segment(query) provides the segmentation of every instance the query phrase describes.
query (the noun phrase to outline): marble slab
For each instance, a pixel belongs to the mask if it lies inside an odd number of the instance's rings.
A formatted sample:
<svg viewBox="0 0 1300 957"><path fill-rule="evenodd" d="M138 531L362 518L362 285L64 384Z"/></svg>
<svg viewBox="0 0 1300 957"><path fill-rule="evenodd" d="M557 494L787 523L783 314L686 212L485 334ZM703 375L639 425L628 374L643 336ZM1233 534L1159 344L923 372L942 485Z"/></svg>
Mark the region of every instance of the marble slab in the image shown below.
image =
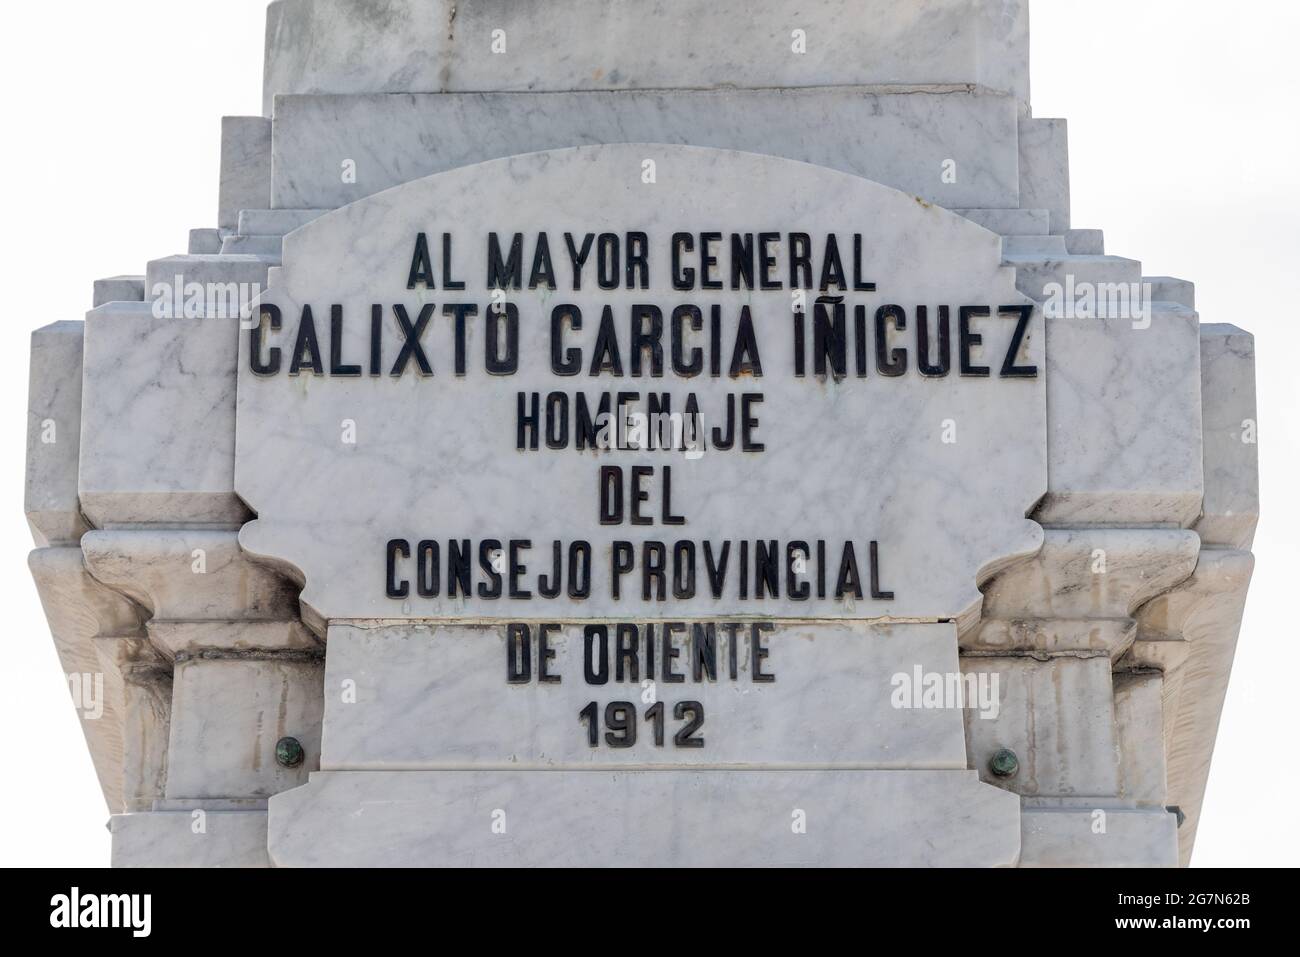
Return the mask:
<svg viewBox="0 0 1300 957"><path fill-rule="evenodd" d="M1166 276L1144 276L1143 281L1150 284L1152 289L1152 298L1159 301L1173 303L1188 310L1196 311L1195 283L1189 280Z"/></svg>
<svg viewBox="0 0 1300 957"><path fill-rule="evenodd" d="M693 668L696 649L707 650L707 631L697 639L690 623L670 633L673 682L664 675L664 626L653 630L653 659L647 652L645 627L624 642L634 650L620 676L617 633L609 626L602 655L600 634L591 635L589 653L583 626L570 624L547 631L548 681L540 680L539 623L530 624L529 680L508 681L507 628L409 625L369 628L334 624L329 630L323 770L474 768L590 768L654 766L736 767L965 768L966 758L960 703L934 698L933 707L920 707L926 675L959 675L954 625L861 626L811 623L779 625L760 631L757 669L750 625L736 628L736 678L730 677L731 630L717 626L712 671ZM627 703L632 712L632 731L610 732L604 709L611 703ZM648 710L657 702L663 704L662 741L657 743ZM597 745L589 742L590 722L579 715L595 701ZM676 738L696 716L703 722L683 743ZM515 674L522 676L523 642L516 638ZM674 708L683 701L699 704L679 717Z"/></svg>
<svg viewBox="0 0 1300 957"><path fill-rule="evenodd" d="M93 292L93 306L97 307L109 302L120 301L131 301L138 302L144 300L144 276L127 276L123 275L95 280Z"/></svg>
<svg viewBox="0 0 1300 957"><path fill-rule="evenodd" d="M1071 228L1064 237L1069 254L1076 255L1089 255L1098 256L1105 255L1105 245L1104 232L1099 229L1083 229Z"/></svg>
<svg viewBox="0 0 1300 957"><path fill-rule="evenodd" d="M969 209L953 208L953 211L977 223L985 228L1004 236L1045 236L1049 234L1050 224L1050 213L1046 210L1027 208L975 208Z"/></svg>
<svg viewBox="0 0 1300 957"><path fill-rule="evenodd" d="M266 841L268 815L265 810L220 811L195 808L191 810L173 810L114 815L108 825L112 835L112 867L117 868L261 868L269 866Z"/></svg>
<svg viewBox="0 0 1300 957"><path fill-rule="evenodd" d="M242 236L274 236L281 237L330 211L325 209L247 209L240 212L237 233Z"/></svg>
<svg viewBox="0 0 1300 957"><path fill-rule="evenodd" d="M176 662L166 790L167 799L265 798L306 782L308 773L318 767L321 727L321 663L317 661L233 656L224 658L196 657ZM298 767L284 768L276 762L277 741L287 736L296 738L304 748L304 760ZM224 706L231 701L241 702L237 709Z"/></svg>
<svg viewBox="0 0 1300 957"><path fill-rule="evenodd" d="M1049 319L1047 323L1049 408L1049 493L1035 514L1045 525L1076 526L1081 524L1189 527L1199 516L1204 487L1201 414L1200 338L1196 316L1183 308L1156 308L1146 327L1131 319Z"/></svg>
<svg viewBox="0 0 1300 957"><path fill-rule="evenodd" d="M984 720L971 710L965 713L971 766L986 770L995 752L1008 747L1020 757L1020 772L1003 785L1019 794L1037 796L1112 795L1119 790L1110 658L1103 655L1085 658L1066 655L1042 662L1029 657L962 657L962 667L967 671L998 672L999 710L994 720Z"/></svg>
<svg viewBox="0 0 1300 957"><path fill-rule="evenodd" d="M269 269L279 264L279 257L250 254L221 254L219 246L215 253L176 255L150 261L146 267L145 300L157 317L172 319L242 319L265 288Z"/></svg>
<svg viewBox="0 0 1300 957"><path fill-rule="evenodd" d="M1026 808L1022 815L1022 850L1019 866L1028 868L1061 867L1153 868L1178 866L1178 829L1176 815L1162 809L1110 809Z"/></svg>
<svg viewBox="0 0 1300 957"><path fill-rule="evenodd" d="M1017 139L1019 151L1019 187L1020 205L1025 208L1041 208L1049 211L1051 234L1065 234L1070 230L1071 212L1069 179L1068 124L1064 119L1025 117L1020 120Z"/></svg>
<svg viewBox="0 0 1300 957"><path fill-rule="evenodd" d="M328 214L285 237L284 263L264 301L280 309L284 325L260 338L258 363L280 356L278 373L252 372L252 330L241 337L236 489L259 517L241 531L241 545L256 556L293 565L307 582L302 602L322 619L424 618L514 620L528 607L551 618L771 616L909 620L950 620L978 605L977 582L1010 559L1037 551L1042 530L1024 516L1046 489L1045 406L1041 314L1032 310L1022 328L1012 269L1000 266L1000 237L954 214L861 178L768 156L675 146L622 145L530 154L429 177ZM864 376L816 374L811 357L796 375L791 289L675 291L669 281L672 233L755 228L833 234L851 260L855 231L863 235L862 276L879 280L877 291L844 293L848 336L856 303L864 309ZM704 428L722 424L729 395L762 394L753 448L635 449L518 448L519 396L582 393L630 390L668 394L679 411L697 393ZM668 312L695 300L720 310L720 357L733 355L743 310L750 310L762 367L686 375L556 375L550 366L551 309L565 299L583 310L585 326L564 335L591 365L604 306L626 352L633 304L657 303ZM526 234L553 233L559 289L515 290L520 358L515 375L490 374L486 369L487 230ZM881 375L871 340L879 306L951 306L952 354L948 375L922 377L914 360L902 376ZM650 261L645 288L593 289L591 268L581 292L572 291L563 230L619 235L644 230ZM476 555L498 564L507 540L532 542L509 559L524 585L509 598L439 586L412 582L421 541L439 541L449 570L452 546L469 536ZM673 470L670 508L649 520L683 519L652 528L599 523L598 489L603 464ZM779 596L739 587L756 569L759 555L740 556L744 540L827 542L827 556L804 566L810 591L801 598L793 575ZM470 285L461 291L407 290L417 235L452 236L454 276ZM591 593L542 598L557 540L566 555L576 540L591 543ZM380 356L379 375L325 375L334 306L340 306L339 358L369 362L372 303L382 304ZM422 349L431 359L427 377L402 358L393 303L432 306ZM647 542L663 540L684 583L670 606L644 571L655 562ZM310 364L291 375L305 305L319 316L320 376ZM442 311L450 301L474 304L480 318L467 324L464 375L455 374L454 325ZM993 314L970 324L966 353L987 375L959 375L958 311L963 304L981 304ZM725 540L734 540L733 574L714 595L706 583L703 541L712 541L715 567ZM613 595L613 559L623 541L646 559ZM835 591L852 540L865 587ZM700 541L693 592L688 559L675 542ZM408 541L410 552L386 572L391 541ZM868 586L871 541L877 542L877 589ZM646 155L657 158L657 182L640 179ZM912 350L915 320L894 344ZM887 354L893 332L877 340Z"/></svg>
<svg viewBox="0 0 1300 957"><path fill-rule="evenodd" d="M726 90L714 91L667 91L281 97L275 117L273 206L334 208L413 179L479 162L532 151L602 143L671 143L751 151L799 160L859 175L947 207L1014 207L1019 205L1017 142L1018 105L1013 97L965 92L886 94L853 90ZM354 165L355 177L344 176L344 161Z"/></svg>
<svg viewBox="0 0 1300 957"><path fill-rule="evenodd" d="M272 163L272 130L270 121L263 117L228 116L222 118L222 132L218 224L219 228L232 229L237 226L240 211L244 209L264 209L269 204Z"/></svg>
<svg viewBox="0 0 1300 957"><path fill-rule="evenodd" d="M1253 335L1229 324L1205 324L1200 326L1201 382L1205 492L1200 516L1194 527L1206 544L1248 550L1252 545L1260 510L1259 496L1258 423L1255 382L1255 344Z"/></svg>
<svg viewBox="0 0 1300 957"><path fill-rule="evenodd" d="M1114 677L1115 720L1119 749L1119 795L1143 805L1165 807L1167 793L1167 764L1164 746L1164 724L1163 709L1164 675L1158 672L1117 672Z"/></svg>
<svg viewBox="0 0 1300 957"><path fill-rule="evenodd" d="M1015 866L1020 850L1019 800L1014 795L979 782L971 771L730 771L702 774L691 771L591 771L329 772L314 774L308 785L273 797L269 803L268 847L273 866L554 867Z"/></svg>
<svg viewBox="0 0 1300 957"><path fill-rule="evenodd" d="M227 231L205 227L190 229L186 252L191 255L214 255L220 253L222 244L222 234Z"/></svg>
<svg viewBox="0 0 1300 957"><path fill-rule="evenodd" d="M32 332L28 387L27 438L24 509L35 542L40 546L76 544L87 529L78 498L78 470L82 407L83 322L61 321L45 326Z"/></svg>
<svg viewBox="0 0 1300 957"><path fill-rule="evenodd" d="M248 511L233 493L235 384L235 361L239 319L157 319L149 303L111 303L89 313L86 320L78 492L84 513L94 526L168 523L226 525L241 523Z"/></svg>
<svg viewBox="0 0 1300 957"><path fill-rule="evenodd" d="M530 91L599 89L760 88L877 84L977 84L1029 100L1028 0L923 0L900 4L891 0L821 0L796 6L762 5L733 0L690 5L666 0L632 4L595 0L562 0L525 4L499 0L456 3L451 0L280 0L269 5L263 111L270 117L276 94L315 93Z"/></svg>

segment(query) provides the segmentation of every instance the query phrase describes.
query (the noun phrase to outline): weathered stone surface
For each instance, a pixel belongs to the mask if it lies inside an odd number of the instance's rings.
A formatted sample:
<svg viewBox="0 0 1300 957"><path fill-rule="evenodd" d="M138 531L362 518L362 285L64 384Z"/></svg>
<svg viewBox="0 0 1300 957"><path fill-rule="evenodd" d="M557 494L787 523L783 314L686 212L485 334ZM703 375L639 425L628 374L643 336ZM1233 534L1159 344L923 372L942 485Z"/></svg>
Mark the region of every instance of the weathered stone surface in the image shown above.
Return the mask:
<svg viewBox="0 0 1300 957"><path fill-rule="evenodd" d="M997 715L991 719L971 709L965 712L969 760L985 780L1026 796L1115 795L1119 789L1110 658L1055 657L1043 662L1025 657L964 656L961 663L964 674L997 673L1000 697ZM990 758L1003 747L1014 751L1019 759L1020 771L1013 779L997 779L988 770Z"/></svg>
<svg viewBox="0 0 1300 957"><path fill-rule="evenodd" d="M281 254L281 238L276 236L244 236L233 234L226 237L223 241L221 251L222 255L254 255L264 257L278 262Z"/></svg>
<svg viewBox="0 0 1300 957"><path fill-rule="evenodd" d="M139 302L144 300L144 276L116 276L95 281L93 303L96 308L109 302L120 301L128 301Z"/></svg>
<svg viewBox="0 0 1300 957"><path fill-rule="evenodd" d="M1050 215L1050 231L1054 234L1066 234L1070 228L1070 197L1067 124L1063 119L1029 118L1021 118L1018 132L1019 152L1019 205L1024 208L1039 208L1048 210Z"/></svg>
<svg viewBox="0 0 1300 957"><path fill-rule="evenodd" d="M1116 673L1114 680L1115 715L1119 749L1120 796L1145 805L1164 806L1168 793L1163 728L1163 675L1157 672Z"/></svg>
<svg viewBox="0 0 1300 957"><path fill-rule="evenodd" d="M150 261L147 266L145 294L152 316L168 319L231 319L246 320L251 313L252 305L266 288L268 270L279 262L278 256L246 254L221 254L224 238L213 254L177 255Z"/></svg>
<svg viewBox="0 0 1300 957"><path fill-rule="evenodd" d="M588 0L276 0L267 18L264 116L224 118L217 223L190 232L187 252L96 283L87 323L54 323L33 335L25 507L38 547L29 561L108 805L116 866L738 865L1171 866L1190 858L1253 561L1248 551L1259 515L1253 339L1232 325L1199 325L1194 284L1107 253L1102 230L1072 228L1066 122L1029 111L1027 0L817 0L807 5ZM706 441L667 451L554 441L544 423L557 395L573 403L563 430L625 391L637 416L700 404ZM490 276L487 235L520 240L519 278ZM624 515L602 513L603 465L628 470ZM598 236L579 287L565 236ZM682 232L692 241L683 265L718 284L684 280L670 254ZM510 628L529 627L527 673L508 655ZM815 265L801 282L788 258L806 234ZM747 366L733 347L747 319L755 337ZM827 234L837 240L843 283L824 262ZM622 356L590 367L599 337ZM745 237L756 246L754 281L744 282ZM635 282L637 242L649 253L645 281ZM534 392L540 419L515 428ZM499 364L502 329L519 363ZM497 285L516 312L492 312ZM723 441L729 399L739 435ZM845 368L824 368L842 342Z"/></svg>
<svg viewBox="0 0 1300 957"><path fill-rule="evenodd" d="M709 446L698 456L619 450L624 466L675 464L674 506L692 514L689 538L791 540L877 540L881 556L880 598L766 596L760 608L729 586L719 602L702 591L673 602L674 615L952 619L978 606L977 581L1001 565L1038 550L1042 531L1024 516L1044 490L1044 382L1041 376L846 377L837 381L795 376L789 290L710 293L731 317L750 307L762 348L764 407L782 410L762 422L764 484L755 485L752 459ZM237 489L259 516L240 532L245 550L294 565L306 582L302 600L318 618L515 617L525 605L516 600L509 611L477 595L387 597L378 571L391 538L459 540L472 530L527 528L538 543L584 537L601 557L627 532L596 524L595 509L575 510L573 489L597 490L591 457L576 453L518 454L514 397L483 369L476 338L465 376L454 375L449 322L425 342L438 367L431 377L340 377L251 374L250 337L241 339ZM567 221L620 232L635 219L657 263L649 288L573 295L590 318L576 341L591 351L602 302L621 315L658 295L670 310L683 296L667 287L666 257L672 231L719 229L743 208L744 220L845 232L840 246L851 250L855 224L890 224L862 249L864 272L882 277L890 301L1016 304L1011 271L998 265L999 237L963 219L874 183L787 160L706 149L660 146L658 184L648 187L627 173L641 168L642 147L605 146L535 154L433 176L351 205L288 235L278 285L264 298L285 316L283 329L262 339L288 363L304 304L342 308L342 356L369 356L371 303L406 297L413 237L437 215L441 228L464 238L455 270L472 279L488 275L481 223L505 217L527 234ZM509 389L546 395L562 383L547 366L551 293L519 291L521 365ZM619 598L601 577L588 599L532 600L546 617L663 616L661 603L630 588ZM705 428L748 374L654 383L682 410L688 389L699 393ZM1003 369L1018 325L1001 314L979 322L982 360ZM1041 366L1041 318L1035 313L1013 361ZM454 400L455 417L393 415L398 403L433 409ZM650 209L630 204L643 188L674 199ZM887 599L890 573L908 578L911 586ZM372 556L374 575L357 575L357 555ZM483 289L455 293L458 301L489 301ZM526 556L536 568L549 567L549 550ZM296 485L282 482L288 467L304 476ZM282 427L286 414L302 424L289 435ZM960 441L944 440L948 428L960 428ZM367 493L380 485L389 490L380 501ZM321 494L333 504L327 512L314 505ZM391 338L386 363L400 358Z"/></svg>
<svg viewBox="0 0 1300 957"><path fill-rule="evenodd" d="M223 231L217 228L197 228L190 230L187 248L188 255L211 255L220 253L223 240L222 235Z"/></svg>
<svg viewBox="0 0 1300 957"><path fill-rule="evenodd" d="M586 0L534 5L495 0L462 5L446 0L379 0L359 6L345 0L279 0L269 6L263 112L271 117L276 94L306 93L443 92L814 87L849 85L978 85L1028 99L1028 13L1026 0L973 4L963 0L931 0L903 5L887 0L830 0L801 8L764 8L736 0L684 7L668 0L632 5ZM795 52L796 29L803 32L807 53Z"/></svg>
<svg viewBox="0 0 1300 957"><path fill-rule="evenodd" d="M1072 255L1080 255L1101 256L1105 255L1104 231L1097 229L1075 229L1068 230L1064 237L1068 252Z"/></svg>
<svg viewBox="0 0 1300 957"><path fill-rule="evenodd" d="M368 629L338 624L330 628L323 766L327 770L471 768L744 767L965 768L965 745L959 707L922 707L921 674L957 674L956 634L952 625L856 626L791 622L762 633L759 647L767 653L755 669L753 636L748 625L737 628L736 679L730 678L731 639L726 629L716 630L716 678L695 677L694 657L702 647L689 627L671 637L677 683L664 672L663 625L655 631L655 672L649 674L644 634L638 642L636 678L627 669L619 682L614 629L609 630L608 684L585 683L583 628L571 625L549 636L551 674L561 679L549 685L537 679L506 688L507 647L505 627L395 626ZM591 700L631 702L639 729L630 748L592 748L578 714ZM674 737L692 717L673 712L679 701L699 702L700 729L690 737L701 746L680 747ZM645 680L665 707L664 741L657 744L646 720ZM599 673L599 644L594 638L589 668ZM541 667L536 647L530 660Z"/></svg>
<svg viewBox="0 0 1300 957"><path fill-rule="evenodd" d="M1003 236L1003 254L1007 260L1019 262L1031 256L1054 257L1066 257L1068 253L1064 238L1059 235L1040 235L1035 234L1026 236Z"/></svg>
<svg viewBox="0 0 1300 957"><path fill-rule="evenodd" d="M112 866L116 868L144 867L195 868L260 868L269 866L266 844L267 811L213 811L196 808L188 811L164 811L115 815L110 822L113 839Z"/></svg>
<svg viewBox="0 0 1300 957"><path fill-rule="evenodd" d="M35 541L40 546L76 544L88 527L79 503L77 482L81 431L83 329L82 322L57 322L32 332L27 419L27 447L24 510Z"/></svg>
<svg viewBox="0 0 1300 957"><path fill-rule="evenodd" d="M275 116L275 207L336 207L420 177L510 155L589 144L685 144L776 155L855 174L947 207L1017 206L1019 193L1015 147L1018 110L1014 97L966 93L871 93L853 90L730 90L716 91L592 93L513 93L280 98ZM623 174L632 183L639 183L644 158L665 166L673 156L646 145ZM344 160L356 165L354 183L341 175ZM666 195L671 188L662 180L654 189ZM829 125L842 131L832 138L824 134ZM946 163L954 164L952 177L944 177Z"/></svg>
<svg viewBox="0 0 1300 957"><path fill-rule="evenodd" d="M94 526L135 524L239 525L249 513L233 492L234 418L238 319L157 319L149 304L108 304L87 314L86 322L79 483L81 508Z"/></svg>
<svg viewBox="0 0 1300 957"><path fill-rule="evenodd" d="M1044 548L1035 556L1010 565L982 586L985 597L978 622L964 623L960 648L968 656L1025 654L1039 660L1059 656L1104 656L1115 662L1130 648L1137 631L1132 615L1147 600L1189 578L1199 556L1199 541L1194 532L1172 529L1083 528L1046 530Z"/></svg>
<svg viewBox="0 0 1300 957"><path fill-rule="evenodd" d="M1043 524L1066 526L1082 525L1190 526L1199 515L1204 488L1201 410L1200 339L1195 315L1182 311L1153 311L1149 326L1132 319L1048 319L1047 324L1049 431L1049 493L1034 515Z"/></svg>
<svg viewBox="0 0 1300 957"><path fill-rule="evenodd" d="M221 169L219 196L218 227L225 229L235 229L240 211L244 209L262 209L268 207L271 193L272 155L272 130L270 121L262 117L222 117Z"/></svg>
<svg viewBox="0 0 1300 957"><path fill-rule="evenodd" d="M1168 302L1192 311L1196 310L1195 295L1195 284L1188 280L1163 276L1145 276L1144 282L1150 284L1152 291L1152 299L1156 301Z"/></svg>
<svg viewBox="0 0 1300 957"><path fill-rule="evenodd" d="M954 208L953 211L1002 236L1028 236L1032 235L1045 236L1049 234L1049 214L1048 210L1030 209L973 208L969 209Z"/></svg>
<svg viewBox="0 0 1300 957"><path fill-rule="evenodd" d="M118 638L137 638L143 635L140 610L121 595L101 585L85 570L80 549L75 547L37 549L30 554L28 564L36 584L65 677L81 697L73 699L107 805L114 812L123 810L124 724L122 688L105 669L101 661L100 643Z"/></svg>
<svg viewBox="0 0 1300 957"><path fill-rule="evenodd" d="M1254 340L1252 335L1228 324L1209 324L1200 326L1202 412L1205 492L1201 515L1193 527L1207 545L1249 550L1259 517L1258 425L1255 399Z"/></svg>
<svg viewBox="0 0 1300 957"><path fill-rule="evenodd" d="M1004 250L1004 262L1017 268L1017 289L1033 300L1046 304L1055 289L1061 288L1079 290L1088 286L1100 296L1111 290L1126 292L1137 289L1139 294L1133 296L1134 301L1140 299L1141 263L1137 260L1111 255L1076 255L1058 250L1046 252L1035 251L1019 252ZM1121 308L1116 315L1122 318L1127 314ZM1145 318L1137 318L1140 325L1145 324ZM1107 316L1104 311L1095 315Z"/></svg>
<svg viewBox="0 0 1300 957"><path fill-rule="evenodd" d="M617 867L700 866L1013 866L1019 852L1019 807L1014 796L979 783L973 773L960 771L734 771L706 774L689 771L658 770L597 773L582 771L328 772L316 774L308 785L270 799L269 848L274 866L592 866ZM805 820L805 834L792 826Z"/></svg>
<svg viewBox="0 0 1300 957"><path fill-rule="evenodd" d="M308 773L319 766L322 701L322 662L314 660L199 657L176 662L166 794L167 799L264 798L305 783ZM283 767L276 763L276 743L283 737L294 737L302 744L306 758L299 767ZM238 708L227 707L232 700L239 703Z"/></svg>
<svg viewBox="0 0 1300 957"><path fill-rule="evenodd" d="M235 532L209 529L128 529L90 532L81 542L87 566L97 579L131 597L149 611L154 620L205 621L285 621L296 617L296 587L265 565L253 561L239 548Z"/></svg>
<svg viewBox="0 0 1300 957"><path fill-rule="evenodd" d="M1043 549L1034 557L1010 566L984 586L984 619L1037 618L1111 619L1127 617L1148 600L1186 579L1194 570L1199 552L1199 540L1193 532L1173 529L1082 528L1046 530Z"/></svg>
<svg viewBox="0 0 1300 957"><path fill-rule="evenodd" d="M1158 667L1164 669L1163 700L1165 748L1168 764L1168 804L1181 807L1187 818L1178 832L1181 862L1185 865L1190 861L1215 742L1254 561L1248 552L1210 548L1203 550L1195 572L1185 583L1145 605L1139 615L1139 636L1125 662L1133 667Z"/></svg>
<svg viewBox="0 0 1300 957"><path fill-rule="evenodd" d="M1080 810L1070 809L1026 809L1022 813L1022 849L1019 867L1128 867L1141 868L1177 866L1177 816L1162 809L1142 810L1103 809Z"/></svg>
<svg viewBox="0 0 1300 957"><path fill-rule="evenodd" d="M239 217L238 234L246 236L283 236L326 214L329 209L269 209L265 210L242 210Z"/></svg>
<svg viewBox="0 0 1300 957"><path fill-rule="evenodd" d="M173 657L202 657L206 655L253 658L262 657L274 658L283 652L296 653L322 653L324 645L318 637L297 620L244 620L233 621L151 621L148 625L148 634L155 645Z"/></svg>
<svg viewBox="0 0 1300 957"><path fill-rule="evenodd" d="M173 697L171 666L147 639L131 636L107 636L95 642L106 683L116 698L115 710L120 717L123 750L120 764L122 800L119 810L133 812L149 810L164 796L169 762L168 745Z"/></svg>

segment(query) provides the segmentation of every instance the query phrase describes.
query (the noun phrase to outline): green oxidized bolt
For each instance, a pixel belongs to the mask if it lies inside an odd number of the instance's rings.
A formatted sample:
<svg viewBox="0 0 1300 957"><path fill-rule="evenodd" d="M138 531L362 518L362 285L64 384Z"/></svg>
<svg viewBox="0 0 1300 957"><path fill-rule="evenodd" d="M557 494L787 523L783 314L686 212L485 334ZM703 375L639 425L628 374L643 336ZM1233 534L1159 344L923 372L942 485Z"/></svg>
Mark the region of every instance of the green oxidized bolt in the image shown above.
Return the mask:
<svg viewBox="0 0 1300 957"><path fill-rule="evenodd" d="M994 754L989 763L989 768L992 774L998 777L1007 778L1015 776L1019 769L1019 763L1017 755L1009 749L1001 749Z"/></svg>
<svg viewBox="0 0 1300 957"><path fill-rule="evenodd" d="M295 737L283 737L276 743L275 756L278 764L286 768L296 768L302 764L306 755L301 744Z"/></svg>

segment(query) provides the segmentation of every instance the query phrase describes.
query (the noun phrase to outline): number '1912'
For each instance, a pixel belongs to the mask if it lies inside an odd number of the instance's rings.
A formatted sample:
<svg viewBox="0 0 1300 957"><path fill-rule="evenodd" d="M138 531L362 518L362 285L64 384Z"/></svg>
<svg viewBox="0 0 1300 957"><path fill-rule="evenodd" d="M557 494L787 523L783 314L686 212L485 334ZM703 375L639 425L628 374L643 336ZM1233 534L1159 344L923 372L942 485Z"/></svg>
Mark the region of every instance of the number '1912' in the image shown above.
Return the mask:
<svg viewBox="0 0 1300 957"><path fill-rule="evenodd" d="M608 747L618 749L634 747L638 736L637 706L629 702L610 702L604 708L604 742ZM673 705L673 719L684 722L673 736L673 745L680 748L703 748L705 741L697 733L703 725L705 714L703 705L697 701L682 701ZM579 719L586 725L588 746L595 749L601 742L601 725L599 705L593 700L579 712ZM665 746L666 709L664 702L656 702L645 711L644 719L652 728L655 747Z"/></svg>

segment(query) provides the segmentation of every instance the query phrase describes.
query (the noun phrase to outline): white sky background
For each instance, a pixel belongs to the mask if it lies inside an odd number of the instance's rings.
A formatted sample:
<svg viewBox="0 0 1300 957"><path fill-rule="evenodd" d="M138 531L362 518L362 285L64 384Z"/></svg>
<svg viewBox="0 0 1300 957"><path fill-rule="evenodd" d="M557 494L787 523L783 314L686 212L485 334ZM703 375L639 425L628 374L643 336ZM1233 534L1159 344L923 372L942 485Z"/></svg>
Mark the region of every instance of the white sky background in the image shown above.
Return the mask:
<svg viewBox="0 0 1300 957"><path fill-rule="evenodd" d="M1195 865L1294 865L1300 848L1289 800L1300 788L1293 738L1300 692L1300 645L1287 609L1300 565L1300 319L1293 294L1300 271L1300 86L1295 79L1300 5L1289 0L1032 0L1034 114L1070 121L1074 226L1105 229L1108 252L1144 261L1144 273L1194 279L1202 322L1232 322L1256 335L1263 517L1255 545L1257 565L1220 732L1194 861ZM107 865L106 812L25 558L32 545L22 509L29 340L31 330L57 320L83 318L95 278L142 272L147 260L184 251L189 228L216 225L220 116L259 114L265 0L67 0L7 5L0 37L0 95L4 99L0 184L9 220L0 233L0 280L6 293L0 390L0 592L9 618L0 672L0 865Z"/></svg>

